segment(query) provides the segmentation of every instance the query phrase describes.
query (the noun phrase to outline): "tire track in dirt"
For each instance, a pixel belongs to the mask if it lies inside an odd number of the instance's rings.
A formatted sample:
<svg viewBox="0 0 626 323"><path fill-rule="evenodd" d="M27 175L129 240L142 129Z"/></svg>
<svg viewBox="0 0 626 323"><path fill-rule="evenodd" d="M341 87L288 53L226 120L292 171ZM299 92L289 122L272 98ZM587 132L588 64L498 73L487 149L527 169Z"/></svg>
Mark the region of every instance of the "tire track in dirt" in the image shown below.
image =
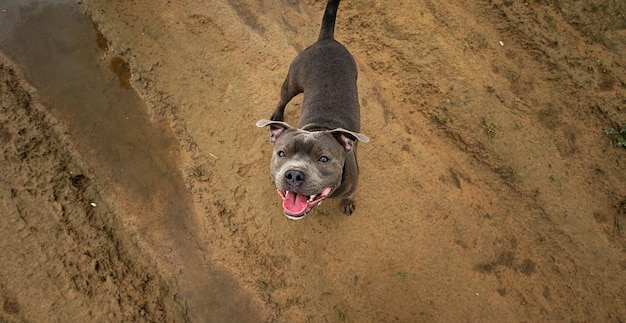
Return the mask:
<svg viewBox="0 0 626 323"><path fill-rule="evenodd" d="M127 235L119 217L114 213L101 196L93 175L87 171L84 163L73 155L64 133L58 131L63 128L57 121L49 117L33 96L33 90L24 84L6 58L0 56L0 95L2 99L0 118L2 149L0 164L2 231L2 252L0 256L0 302L4 304L0 317L4 321L48 321L52 316L60 320L165 321L184 320L185 310L175 297L168 282L156 270L145 253L138 248L133 236Z"/></svg>
<svg viewBox="0 0 626 323"><path fill-rule="evenodd" d="M120 236L137 234L143 251L152 258L157 271L166 275L171 281L189 319L196 321L206 319L254 320L255 312L246 295L237 294L238 287L226 272L210 265L206 259L207 247L198 243L196 227L186 192L175 163L179 149L171 143L177 143L162 123L151 124L143 110L143 105L129 86L131 74L125 61L117 56L101 56L109 43L101 34L97 41L90 20L69 4L60 4L55 6L34 6L21 10L20 22L2 45L24 66L32 83L36 84L49 109L67 124L68 136L72 138L74 147L91 167L92 177L88 182L96 182L107 194L106 201L116 207L116 212L123 215L125 227L112 229ZM68 231L75 232L74 223L83 214L78 214L74 222L62 217L61 222L72 224ZM38 143L25 147L26 151L38 149ZM71 179L80 186L85 179L81 177ZM43 176L57 171L53 169L37 174ZM48 31L57 29L66 31L60 35ZM74 267L73 263L63 262L64 267ZM124 281L129 284L142 285L142 282ZM100 261L94 266L100 268L104 263ZM89 235L75 238L89 239ZM134 308L139 313L145 310Z"/></svg>

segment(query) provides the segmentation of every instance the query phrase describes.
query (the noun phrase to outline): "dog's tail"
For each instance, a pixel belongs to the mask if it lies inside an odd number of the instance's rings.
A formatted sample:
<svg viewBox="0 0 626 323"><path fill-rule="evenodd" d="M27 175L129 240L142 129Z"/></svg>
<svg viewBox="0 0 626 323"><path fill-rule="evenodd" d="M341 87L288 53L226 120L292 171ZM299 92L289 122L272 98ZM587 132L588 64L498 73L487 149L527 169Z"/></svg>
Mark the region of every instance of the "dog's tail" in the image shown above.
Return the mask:
<svg viewBox="0 0 626 323"><path fill-rule="evenodd" d="M334 39L334 30L336 15L340 0L329 0L326 7L322 22L321 30L319 36L318 41L329 39Z"/></svg>

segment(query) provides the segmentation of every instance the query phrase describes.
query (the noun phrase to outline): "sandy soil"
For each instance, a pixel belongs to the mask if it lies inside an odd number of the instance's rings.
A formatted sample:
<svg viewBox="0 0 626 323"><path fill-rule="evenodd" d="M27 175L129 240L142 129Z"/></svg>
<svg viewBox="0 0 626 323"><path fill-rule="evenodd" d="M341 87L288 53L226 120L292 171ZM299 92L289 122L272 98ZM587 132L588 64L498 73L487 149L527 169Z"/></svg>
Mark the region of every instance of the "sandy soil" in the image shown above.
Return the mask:
<svg viewBox="0 0 626 323"><path fill-rule="evenodd" d="M0 321L120 321L276 321L280 322L549 321L626 321L626 149L614 145L618 135L606 135L604 129L626 127L626 3L619 1L394 1L343 1L339 10L336 37L353 53L358 65L363 132L373 140L359 147L361 173L356 212L351 217L340 213L338 201L327 201L301 222L284 218L278 197L268 175L271 148L266 129L255 128L254 122L271 114L290 60L317 37L324 1L230 0L173 2L84 0L80 5L98 26L108 55L121 57L131 66L129 83L146 103L148 115L175 138L173 181L182 192L162 197L189 201L189 217L154 220L124 195L124 183L108 180L69 128L72 122L47 111L16 65L3 55L0 66L0 140L3 146L0 161L0 242ZM299 101L287 106L286 121L296 124Z"/></svg>

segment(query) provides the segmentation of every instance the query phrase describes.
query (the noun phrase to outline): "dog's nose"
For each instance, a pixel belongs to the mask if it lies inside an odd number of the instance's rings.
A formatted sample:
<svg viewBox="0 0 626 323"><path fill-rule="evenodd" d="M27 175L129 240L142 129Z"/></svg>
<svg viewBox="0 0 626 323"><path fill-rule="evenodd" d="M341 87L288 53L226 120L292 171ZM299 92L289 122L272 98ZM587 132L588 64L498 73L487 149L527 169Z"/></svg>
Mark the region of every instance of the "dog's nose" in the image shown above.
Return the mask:
<svg viewBox="0 0 626 323"><path fill-rule="evenodd" d="M298 170L288 170L285 175L285 179L286 183L295 186L299 185L303 183L305 179L305 176L303 172Z"/></svg>

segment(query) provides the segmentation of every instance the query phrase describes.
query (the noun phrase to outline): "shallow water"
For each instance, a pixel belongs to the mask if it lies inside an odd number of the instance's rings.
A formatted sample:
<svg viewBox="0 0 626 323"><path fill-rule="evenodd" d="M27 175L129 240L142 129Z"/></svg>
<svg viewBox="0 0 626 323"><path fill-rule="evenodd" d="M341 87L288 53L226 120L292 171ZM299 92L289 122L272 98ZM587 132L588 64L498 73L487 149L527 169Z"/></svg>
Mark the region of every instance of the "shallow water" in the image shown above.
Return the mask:
<svg viewBox="0 0 626 323"><path fill-rule="evenodd" d="M254 316L247 309L248 299L228 274L204 261L208 250L200 243L188 196L177 166L179 156L178 143L168 126L150 121L145 105L130 85L131 72L127 63L119 57L106 55L106 41L89 18L84 15L78 5L70 1L22 1L10 0L0 4L0 49L22 69L27 80L38 90L40 99L49 111L68 126L73 143L87 162L108 195L113 195L122 210L137 219L140 233L178 274L177 279L179 291L187 306L189 316L193 321L218 320L236 321L247 320Z"/></svg>

